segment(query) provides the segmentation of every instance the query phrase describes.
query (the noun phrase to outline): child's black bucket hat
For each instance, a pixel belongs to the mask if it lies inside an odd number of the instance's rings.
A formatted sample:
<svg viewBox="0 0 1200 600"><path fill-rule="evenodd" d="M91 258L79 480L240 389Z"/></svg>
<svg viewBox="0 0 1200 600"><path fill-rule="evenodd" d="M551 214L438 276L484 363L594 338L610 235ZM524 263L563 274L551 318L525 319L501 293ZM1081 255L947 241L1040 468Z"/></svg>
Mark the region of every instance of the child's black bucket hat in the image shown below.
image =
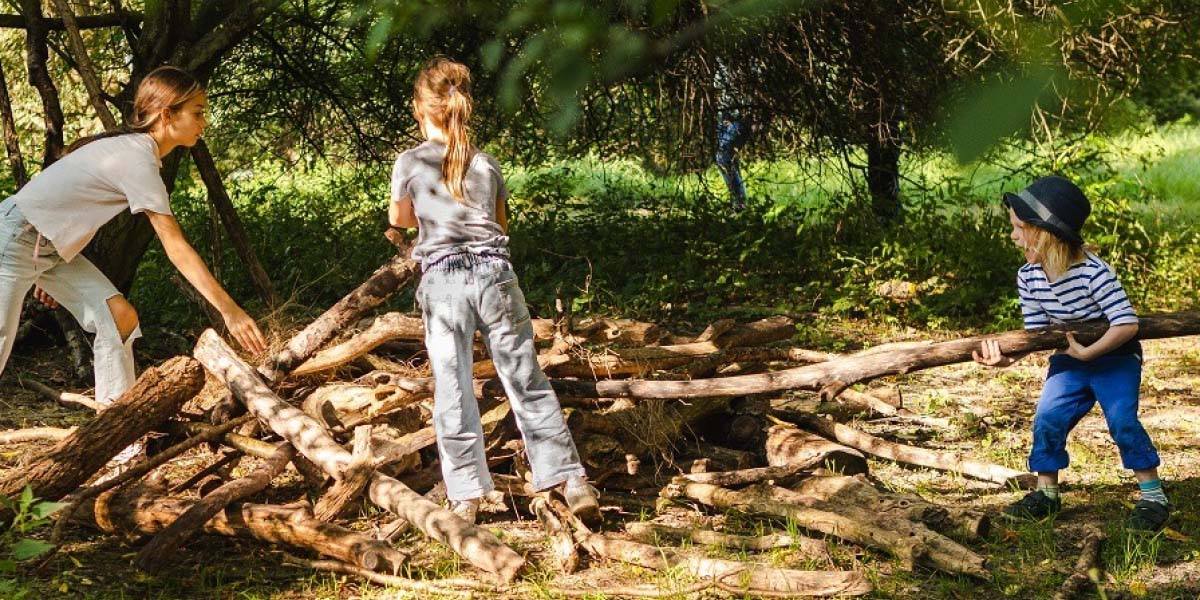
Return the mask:
<svg viewBox="0 0 1200 600"><path fill-rule="evenodd" d="M1047 176L1036 180L1023 190L1017 193L1005 192L1003 196L1003 204L1012 209L1020 221L1046 229L1064 241L1074 244L1083 244L1080 231L1091 210L1090 203L1081 189L1069 180L1059 176Z"/></svg>

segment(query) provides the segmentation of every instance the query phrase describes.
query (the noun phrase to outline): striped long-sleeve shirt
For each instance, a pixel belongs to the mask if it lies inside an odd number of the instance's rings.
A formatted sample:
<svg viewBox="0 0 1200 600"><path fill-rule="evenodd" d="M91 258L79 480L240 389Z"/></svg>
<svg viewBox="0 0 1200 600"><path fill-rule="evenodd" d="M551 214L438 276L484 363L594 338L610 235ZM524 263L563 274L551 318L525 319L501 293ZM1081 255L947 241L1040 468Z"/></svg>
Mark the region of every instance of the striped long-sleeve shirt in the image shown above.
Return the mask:
<svg viewBox="0 0 1200 600"><path fill-rule="evenodd" d="M1059 324L1106 318L1111 325L1136 324L1138 320L1136 313L1113 269L1106 263L1091 253L1086 253L1084 260L1071 266L1059 280L1051 283L1039 264L1027 264L1018 271L1017 282L1025 328L1032 329Z"/></svg>

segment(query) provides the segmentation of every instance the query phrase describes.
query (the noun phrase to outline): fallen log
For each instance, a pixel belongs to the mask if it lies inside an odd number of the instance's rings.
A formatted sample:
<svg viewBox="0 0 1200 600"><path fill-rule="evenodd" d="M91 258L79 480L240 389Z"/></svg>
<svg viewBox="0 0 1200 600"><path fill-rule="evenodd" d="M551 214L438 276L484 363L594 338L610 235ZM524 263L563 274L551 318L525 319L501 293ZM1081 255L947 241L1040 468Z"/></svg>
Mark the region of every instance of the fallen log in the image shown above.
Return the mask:
<svg viewBox="0 0 1200 600"><path fill-rule="evenodd" d="M292 338L285 347L265 362L258 370L268 382L276 382L307 360L326 342L336 334L356 321L367 311L380 305L400 288L410 282L419 275L419 264L399 255L386 263L355 289L336 303Z"/></svg>
<svg viewBox="0 0 1200 600"><path fill-rule="evenodd" d="M64 439L74 432L77 428L35 427L0 432L0 445L24 443L34 441L60 441Z"/></svg>
<svg viewBox="0 0 1200 600"><path fill-rule="evenodd" d="M707 484L723 487L739 487L764 482L772 482L776 485L784 486L789 483L812 475L811 469L819 467L821 463L808 464L800 462L780 466L760 467L751 468L734 471L683 474L678 476L690 482Z"/></svg>
<svg viewBox="0 0 1200 600"><path fill-rule="evenodd" d="M1103 566L1100 558L1104 537L1103 533L1094 526L1089 526L1078 558L1074 566L1074 571L1063 583L1054 596L1052 600L1071 600L1087 589L1089 583L1098 582L1101 574L1100 570Z"/></svg>
<svg viewBox="0 0 1200 600"><path fill-rule="evenodd" d="M793 491L826 503L845 503L868 508L881 514L890 513L901 515L910 520L920 522L937 532L964 540L979 540L986 537L990 531L990 519L986 514L968 509L951 508L934 504L914 495L881 492L862 475L854 476L821 476L806 478L787 488Z"/></svg>
<svg viewBox="0 0 1200 600"><path fill-rule="evenodd" d="M810 415L798 415L797 424L820 435L864 452L900 463L925 467L946 471L1006 486L1015 486L1022 489L1032 489L1036 483L1036 475L987 462L962 457L956 453L942 452L887 441L834 421Z"/></svg>
<svg viewBox="0 0 1200 600"><path fill-rule="evenodd" d="M320 521L329 522L335 519L358 497L369 482L374 471L373 458L371 452L371 426L363 425L355 429L351 462L345 471L315 505L313 511L314 518Z"/></svg>
<svg viewBox="0 0 1200 600"><path fill-rule="evenodd" d="M407 555L368 535L311 519L303 509L247 503L228 506L203 524L203 532L230 537L251 538L270 543L296 547L352 564L369 571L393 572L407 561ZM196 504L195 500L165 496L144 486L132 486L123 491L86 502L74 516L76 521L112 534L156 535Z"/></svg>
<svg viewBox="0 0 1200 600"><path fill-rule="evenodd" d="M627 522L625 526L626 531L636 540L657 546L663 540L685 540L698 545L713 546L744 551L763 551L778 548L792 548L797 550L807 558L828 561L832 559L825 541L809 537L778 533L754 536L740 535L693 528L674 527L650 522Z"/></svg>
<svg viewBox="0 0 1200 600"><path fill-rule="evenodd" d="M829 502L781 488L760 484L736 491L705 484L692 483L679 479L663 492L668 496L684 496L720 510L734 509L747 513L790 519L802 528L823 533L865 546L884 550L901 559L907 568L925 564L949 573L964 574L984 579L989 578L984 559L968 549L918 523L893 514L880 514L870 509L845 503Z"/></svg>
<svg viewBox="0 0 1200 600"><path fill-rule="evenodd" d="M58 500L75 489L100 469L119 452L165 421L201 390L204 383L204 373L199 362L187 357L176 357L159 366L147 369L134 384L106 410L76 430L53 447L37 455L27 467L16 470L0 482L0 495L14 497L27 485L32 487L36 496L49 501ZM8 519L10 513L7 509L0 509L0 521Z"/></svg>
<svg viewBox="0 0 1200 600"><path fill-rule="evenodd" d="M208 330L199 339L194 354L208 370L220 379L249 410L330 476L340 477L352 460L351 453L342 448L315 420L279 399L247 365L213 331ZM475 566L499 576L505 581L511 581L524 564L523 558L488 531L470 524L451 512L425 499L395 479L377 472L372 476L368 497L376 504L406 519L426 535L444 543Z"/></svg>
<svg viewBox="0 0 1200 600"><path fill-rule="evenodd" d="M804 571L771 567L767 565L690 555L671 549L618 539L595 533L581 533L577 532L577 539L582 547L595 556L657 570L679 569L699 578L713 580L720 589L736 594L767 597L824 596L854 596L868 593L873 589L863 573L854 571Z"/></svg>
<svg viewBox="0 0 1200 600"><path fill-rule="evenodd" d="M765 447L768 465L777 467L786 466L797 466L803 469L822 467L835 472L849 475L867 473L869 468L864 455L859 451L793 426L785 425L775 425L769 428Z"/></svg>
<svg viewBox="0 0 1200 600"><path fill-rule="evenodd" d="M211 519L231 504L261 491L286 467L296 450L285 442L266 463L245 477L226 483L199 500L152 538L138 553L134 562L137 567L147 573L156 573L170 557Z"/></svg>

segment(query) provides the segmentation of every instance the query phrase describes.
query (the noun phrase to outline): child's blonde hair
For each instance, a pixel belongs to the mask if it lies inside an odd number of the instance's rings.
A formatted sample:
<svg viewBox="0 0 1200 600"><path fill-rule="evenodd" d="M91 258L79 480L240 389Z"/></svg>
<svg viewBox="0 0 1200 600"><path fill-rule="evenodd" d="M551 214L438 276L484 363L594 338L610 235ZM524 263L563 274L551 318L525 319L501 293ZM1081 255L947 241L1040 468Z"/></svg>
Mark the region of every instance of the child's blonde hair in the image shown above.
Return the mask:
<svg viewBox="0 0 1200 600"><path fill-rule="evenodd" d="M1024 223L1030 234L1026 242L1038 257L1039 263L1049 279L1053 282L1063 276L1072 265L1083 260L1088 247L1083 244L1075 244L1064 240L1047 230L1029 223Z"/></svg>
<svg viewBox="0 0 1200 600"><path fill-rule="evenodd" d="M473 103L471 96L471 79L469 69L464 65L443 57L436 57L428 62L418 75L414 84L413 109L417 119L427 118L446 133L447 147L441 170L443 181L453 196L462 203L465 197L464 183L466 172L474 153L471 145L469 124Z"/></svg>

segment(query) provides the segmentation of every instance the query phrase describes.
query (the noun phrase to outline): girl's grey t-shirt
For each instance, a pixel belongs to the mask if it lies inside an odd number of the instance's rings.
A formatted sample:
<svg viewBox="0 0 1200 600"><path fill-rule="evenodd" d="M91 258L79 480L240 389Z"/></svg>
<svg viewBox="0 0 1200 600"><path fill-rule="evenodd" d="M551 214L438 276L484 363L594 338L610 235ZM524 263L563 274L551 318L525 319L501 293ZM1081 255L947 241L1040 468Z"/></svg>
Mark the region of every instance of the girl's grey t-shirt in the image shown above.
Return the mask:
<svg viewBox="0 0 1200 600"><path fill-rule="evenodd" d="M395 202L411 197L419 226L419 236L410 256L425 268L450 255L466 253L509 257L508 238L496 220L496 205L507 198L507 192L498 162L486 153L476 152L471 159L464 178L464 201L457 200L442 180L441 165L446 149L443 143L428 141L400 154L394 165L391 182L391 200Z"/></svg>

